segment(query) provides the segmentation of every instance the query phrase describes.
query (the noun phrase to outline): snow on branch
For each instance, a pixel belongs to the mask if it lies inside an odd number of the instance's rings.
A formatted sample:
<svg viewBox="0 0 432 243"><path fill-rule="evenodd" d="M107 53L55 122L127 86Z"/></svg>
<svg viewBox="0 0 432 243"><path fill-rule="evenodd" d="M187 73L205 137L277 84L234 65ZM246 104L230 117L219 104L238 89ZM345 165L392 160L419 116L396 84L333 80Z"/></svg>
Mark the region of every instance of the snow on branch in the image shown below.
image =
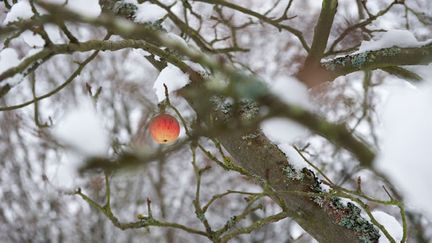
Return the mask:
<svg viewBox="0 0 432 243"><path fill-rule="evenodd" d="M374 50L357 53L321 62L321 65L326 71L327 80L332 80L339 76L346 75L350 73L362 70L371 70L397 66L406 65L427 65L432 62L432 42L418 47L403 47L395 46ZM379 47L370 45L369 47L375 49Z"/></svg>

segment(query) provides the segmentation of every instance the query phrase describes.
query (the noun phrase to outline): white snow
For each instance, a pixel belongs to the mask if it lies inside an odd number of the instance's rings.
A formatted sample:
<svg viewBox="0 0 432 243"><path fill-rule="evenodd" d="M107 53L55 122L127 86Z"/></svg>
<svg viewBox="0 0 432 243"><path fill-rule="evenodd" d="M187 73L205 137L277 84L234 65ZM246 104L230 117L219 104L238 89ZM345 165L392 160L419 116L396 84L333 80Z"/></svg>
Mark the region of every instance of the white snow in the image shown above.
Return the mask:
<svg viewBox="0 0 432 243"><path fill-rule="evenodd" d="M402 66L405 68L410 71L415 73L420 76L423 80L430 80L430 79L432 76L432 63L428 65L416 65Z"/></svg>
<svg viewBox="0 0 432 243"><path fill-rule="evenodd" d="M84 17L94 18L99 16L101 12L101 8L98 0L68 0L66 6L67 9L81 15L86 16ZM42 0L45 2L53 4L63 5L66 1L67 0ZM45 13L45 11L41 11L41 13Z"/></svg>
<svg viewBox="0 0 432 243"><path fill-rule="evenodd" d="M303 83L292 77L278 77L270 84L270 91L275 95L288 104L298 106L309 111L313 109L313 105L310 99L307 87ZM261 128L266 136L276 144L288 143L289 144L300 138L308 135L308 130L297 123L286 118L278 117L264 120L261 124Z"/></svg>
<svg viewBox="0 0 432 243"><path fill-rule="evenodd" d="M169 39L178 43L184 46L188 46L187 42L182 38L179 36L173 33L167 33L166 35Z"/></svg>
<svg viewBox="0 0 432 243"><path fill-rule="evenodd" d="M18 55L14 49L10 48L6 48L0 51L0 74L10 68L18 65L19 64L19 60Z"/></svg>
<svg viewBox="0 0 432 243"><path fill-rule="evenodd" d="M398 30L394 29L380 34L373 39L375 40L365 41L362 42L358 52L362 52L376 50L393 47L395 46L400 47L416 47L421 46L426 44L431 41L421 42L417 40L413 33L407 30Z"/></svg>
<svg viewBox="0 0 432 243"><path fill-rule="evenodd" d="M149 22L153 22L158 20L165 16L167 13L165 10L158 6L154 4L148 3L150 2L146 2L141 4L137 4L138 8L135 15L135 21L140 23Z"/></svg>
<svg viewBox="0 0 432 243"><path fill-rule="evenodd" d="M79 185L81 179L78 173L78 170L89 156L106 156L110 144L108 133L104 126L101 118L97 113L90 102L81 102L78 107L71 107L55 126L53 130L53 134L66 149L58 160L54 160L49 169L47 175L54 186L59 189L69 190Z"/></svg>
<svg viewBox="0 0 432 243"><path fill-rule="evenodd" d="M9 69L18 65L20 62L18 55L14 49L10 48L6 48L0 51L0 74ZM4 84L8 84L11 86L13 86L17 84L22 80L23 76L23 75L19 73L3 81L0 85L1 88Z"/></svg>
<svg viewBox="0 0 432 243"><path fill-rule="evenodd" d="M66 8L77 13L87 17L98 17L101 12L101 8L98 0L69 0L67 3Z"/></svg>
<svg viewBox="0 0 432 243"><path fill-rule="evenodd" d="M299 139L308 135L309 133L307 129L297 123L290 120L286 118L281 118L277 117L275 118L267 119L260 124L262 130L267 137L273 142L277 144L281 144L286 143L290 144Z"/></svg>
<svg viewBox="0 0 432 243"><path fill-rule="evenodd" d="M305 234L305 232L297 223L293 223L290 228L290 233L291 237L295 240L304 234Z"/></svg>
<svg viewBox="0 0 432 243"><path fill-rule="evenodd" d="M299 154L292 146L292 145L285 143L281 144L278 145L278 146L281 151L284 152L291 166L292 165L296 170L300 170L305 167L312 169L312 168Z"/></svg>
<svg viewBox="0 0 432 243"><path fill-rule="evenodd" d="M406 84L393 87L385 87L389 91L389 96L385 105L382 117L382 132L381 151L375 163L378 169L387 174L395 184L402 192L409 206L412 206L432 215L432 207L430 203L432 200L432 193L427 193L432 187L432 182L429 178L431 177L432 167L431 159L432 157L431 140L432 136L432 110L429 108L432 103L432 84L428 83L416 87Z"/></svg>
<svg viewBox="0 0 432 243"><path fill-rule="evenodd" d="M384 227L387 231L393 238L396 242L401 242L403 235L403 229L402 227L396 219L392 216L384 212L380 211L373 211L372 214L377 221L384 226ZM380 236L379 243L388 243L390 242L384 234L383 234L380 229L381 238Z"/></svg>
<svg viewBox="0 0 432 243"><path fill-rule="evenodd" d="M305 109L312 109L313 107L307 88L304 83L300 82L300 81L293 77L289 77L283 76L285 77L276 77L272 83L270 83L270 91L281 99L286 103L299 106Z"/></svg>
<svg viewBox="0 0 432 243"><path fill-rule="evenodd" d="M189 83L189 75L184 73L178 68L172 64L168 64L168 66L161 71L155 82L153 86L154 91L155 90L158 101L159 102L163 101L165 98L165 89L163 85L164 84L167 86L169 94L183 87L187 84Z"/></svg>
<svg viewBox="0 0 432 243"><path fill-rule="evenodd" d="M11 10L7 13L6 17L3 22L4 25L20 20L30 19L34 15L30 5L28 1L24 0L17 3L12 6ZM41 47L45 45L45 42L39 34L36 34L29 30L25 30L21 35L22 39L31 47ZM61 43L59 42L61 39L59 29L55 25L49 24L44 25L44 26L47 33L51 40L55 43ZM77 1L75 0L73 1L69 1L68 5L74 6ZM46 13L42 8L37 8L40 13ZM61 4L63 2L55 1L49 1L52 2Z"/></svg>
<svg viewBox="0 0 432 243"><path fill-rule="evenodd" d="M108 134L103 125L102 119L97 114L95 110L91 104L84 102L79 106L69 110L56 126L54 130L54 134L59 140L63 144L72 148L73 151L85 156L101 156L106 155L109 145L109 139Z"/></svg>
<svg viewBox="0 0 432 243"><path fill-rule="evenodd" d="M50 40L55 44L59 44L64 43L64 42L60 34L60 30L59 27L53 24L46 24L45 23L44 28Z"/></svg>
<svg viewBox="0 0 432 243"><path fill-rule="evenodd" d="M10 10L7 14L5 20L4 18L3 24L6 25L12 22L18 21L19 20L23 20L31 18L33 14L31 7L28 1L19 1L18 3L14 4Z"/></svg>
<svg viewBox="0 0 432 243"><path fill-rule="evenodd" d="M77 180L79 176L77 170L77 158L73 156L67 155L63 161L57 161L55 165L53 165L52 169L47 171L47 175L50 181L55 188L68 190L73 189L74 186L77 186ZM75 158L72 161L71 158Z"/></svg>
<svg viewBox="0 0 432 243"><path fill-rule="evenodd" d="M207 72L203 66L201 64L197 63L196 63L192 61L184 60L186 61L182 61L186 64L193 70L197 72L203 73L207 73Z"/></svg>
<svg viewBox="0 0 432 243"><path fill-rule="evenodd" d="M21 36L23 38L24 42L28 44L31 47L40 47L44 46L45 42L42 37L38 34L33 33L32 31L27 30L23 32Z"/></svg>

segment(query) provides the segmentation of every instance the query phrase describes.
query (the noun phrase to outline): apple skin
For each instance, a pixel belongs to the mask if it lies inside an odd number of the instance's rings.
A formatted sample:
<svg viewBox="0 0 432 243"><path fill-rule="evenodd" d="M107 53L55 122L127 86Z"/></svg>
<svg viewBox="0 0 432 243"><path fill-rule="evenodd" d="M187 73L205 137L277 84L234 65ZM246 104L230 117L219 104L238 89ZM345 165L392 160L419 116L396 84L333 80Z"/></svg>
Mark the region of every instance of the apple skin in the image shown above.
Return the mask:
<svg viewBox="0 0 432 243"><path fill-rule="evenodd" d="M176 118L168 114L160 114L156 116L150 121L149 128L151 135L154 141L159 144L164 144L171 143L175 141L176 141L179 136L180 131L180 127L179 123Z"/></svg>

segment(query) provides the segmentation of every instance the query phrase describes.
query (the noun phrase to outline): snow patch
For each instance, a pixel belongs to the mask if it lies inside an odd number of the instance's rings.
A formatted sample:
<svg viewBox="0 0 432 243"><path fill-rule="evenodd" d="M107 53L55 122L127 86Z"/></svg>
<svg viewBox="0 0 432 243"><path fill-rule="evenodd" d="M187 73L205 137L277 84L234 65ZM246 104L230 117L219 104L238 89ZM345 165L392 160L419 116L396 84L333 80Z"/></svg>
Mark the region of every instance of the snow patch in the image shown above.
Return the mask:
<svg viewBox="0 0 432 243"><path fill-rule="evenodd" d="M283 143L285 144L279 144L278 146L281 151L284 152L288 160L289 164L293 166L297 171L299 171L305 167L312 169L309 164L305 161L293 147L289 144Z"/></svg>
<svg viewBox="0 0 432 243"><path fill-rule="evenodd" d="M18 55L14 49L10 48L6 48L0 51L0 74L1 74L5 71L18 65L20 62ZM22 74L18 74L8 79L7 79L3 82L2 82L0 88L4 85L8 84L12 86L16 85L22 78Z"/></svg>
<svg viewBox="0 0 432 243"><path fill-rule="evenodd" d="M378 37L373 39L375 40L365 41L362 42L357 53L368 51L376 50L393 47L395 46L400 47L418 47L426 44L431 41L420 42L417 40L413 33L407 30L390 30L377 36Z"/></svg>
<svg viewBox="0 0 432 243"><path fill-rule="evenodd" d="M78 173L78 169L82 167L87 158L91 156L106 156L107 152L109 148L110 142L107 130L104 128L102 120L98 115L90 102L82 102L79 106L68 110L64 116L53 129L53 135L58 139L61 144L66 146L66 150L61 155L59 159L54 161L47 174L54 186L60 189L69 190L79 185L82 180Z"/></svg>
<svg viewBox="0 0 432 243"><path fill-rule="evenodd" d="M277 77L270 85L270 90L273 94L277 96L286 103L299 106L305 109L309 109L309 110L313 108L312 102L311 102L307 87L300 81L293 77Z"/></svg>
<svg viewBox="0 0 432 243"><path fill-rule="evenodd" d="M184 46L188 46L187 42L184 39L177 35L172 33L167 33L166 35L169 39L178 43Z"/></svg>
<svg viewBox="0 0 432 243"><path fill-rule="evenodd" d="M81 15L86 16L84 17L94 18L99 16L101 12L101 8L98 0L67 0L69 1L63 0L42 0L45 2L53 4L63 5L67 3L65 7L69 10ZM43 14L46 11L42 11Z"/></svg>
<svg viewBox="0 0 432 243"><path fill-rule="evenodd" d="M298 106L307 110L313 110L314 108L312 103L306 86L295 78L291 77L277 77L270 85L270 92L288 104ZM309 133L307 129L301 125L286 118L277 117L275 118L271 118L261 122L260 126L266 136L276 144L281 144L285 143L290 144L300 138L307 136Z"/></svg>
<svg viewBox="0 0 432 243"><path fill-rule="evenodd" d="M432 186L432 181L428 179L432 170L432 150L430 147L432 135L432 111L429 106L432 102L432 84L428 83L416 87L409 85L399 85L395 87L387 87L389 94L386 104L385 103L382 119L383 131L381 145L381 150L375 162L377 168L386 173L404 194L407 201L411 206L418 207L430 215L432 215L432 206L429 204L432 199L432 193L424 193L429 191Z"/></svg>
<svg viewBox="0 0 432 243"><path fill-rule="evenodd" d="M98 0L72 0L74 1L69 0L67 3L66 8L79 14L88 17L98 17L101 12L101 8Z"/></svg>
<svg viewBox="0 0 432 243"><path fill-rule="evenodd" d="M60 44L64 43L64 42L60 34L60 31L59 27L53 24L46 24L45 23L44 28L50 40L55 44Z"/></svg>
<svg viewBox="0 0 432 243"><path fill-rule="evenodd" d="M290 120L286 118L281 118L277 117L275 118L271 118L261 122L260 126L265 135L273 142L277 144L283 144L285 143L290 144L299 139L308 135L309 133L307 129L299 124Z"/></svg>
<svg viewBox="0 0 432 243"><path fill-rule="evenodd" d="M154 91L155 90L158 101L159 102L163 101L165 98L165 91L164 84L167 86L169 94L183 87L190 82L188 74L183 73L180 69L175 66L171 64L168 64L160 73L155 82L153 86Z"/></svg>
<svg viewBox="0 0 432 243"><path fill-rule="evenodd" d="M294 240L295 240L304 234L305 234L305 232L297 223L293 223L290 228L290 234Z"/></svg>
<svg viewBox="0 0 432 243"><path fill-rule="evenodd" d="M32 31L27 30L23 32L21 36L26 44L27 44L31 47L37 48L35 47L41 47L45 45L45 42L42 37L38 34L32 32Z"/></svg>
<svg viewBox="0 0 432 243"><path fill-rule="evenodd" d="M186 61L182 61L186 64L193 70L200 73L207 73L207 72L203 66L201 64L197 63L196 63L192 61L184 60Z"/></svg>
<svg viewBox="0 0 432 243"><path fill-rule="evenodd" d="M106 155L109 145L109 139L108 134L103 125L102 119L97 114L91 103L82 103L80 106L69 110L64 117L54 129L54 135L59 139L61 143L72 148L75 151L84 156L101 156Z"/></svg>
<svg viewBox="0 0 432 243"><path fill-rule="evenodd" d="M18 65L19 64L19 60L18 55L14 49L10 48L6 48L0 51L0 74L2 73L8 69Z"/></svg>
<svg viewBox="0 0 432 243"><path fill-rule="evenodd" d="M165 10L158 6L154 4L148 3L150 2L146 2L138 5L137 4L138 8L135 14L135 21L141 23L149 22L153 22L158 20L165 16L167 13Z"/></svg>
<svg viewBox="0 0 432 243"><path fill-rule="evenodd" d="M3 24L6 25L12 22L29 19L33 16L33 13L30 5L28 1L20 1L12 6L10 10L7 14L5 20L4 18Z"/></svg>
<svg viewBox="0 0 432 243"><path fill-rule="evenodd" d="M384 226L384 227L390 235L394 238L396 242L401 242L403 235L403 229L402 227L396 219L392 216L384 212L380 211L373 211L372 214L377 221ZM379 240L379 243L388 243L390 242L380 229L380 234L381 236Z"/></svg>
<svg viewBox="0 0 432 243"><path fill-rule="evenodd" d="M97 17L101 12L101 8L98 0L69 0L65 6L68 9L81 15L88 17ZM34 15L30 4L27 0L23 0L13 5L11 9L6 16L5 20L3 22L4 25L15 21L29 19ZM53 4L64 5L66 2L66 0L43 0L45 2ZM37 11L41 14L46 14L45 10L39 6L36 6Z"/></svg>

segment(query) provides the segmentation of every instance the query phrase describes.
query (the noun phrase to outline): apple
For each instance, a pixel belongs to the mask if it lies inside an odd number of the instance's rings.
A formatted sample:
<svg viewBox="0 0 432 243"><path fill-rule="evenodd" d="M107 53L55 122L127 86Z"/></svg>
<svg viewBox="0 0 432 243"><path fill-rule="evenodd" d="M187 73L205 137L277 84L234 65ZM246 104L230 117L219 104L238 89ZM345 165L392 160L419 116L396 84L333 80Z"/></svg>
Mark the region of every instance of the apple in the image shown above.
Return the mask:
<svg viewBox="0 0 432 243"><path fill-rule="evenodd" d="M173 142L179 137L180 130L180 126L179 123L176 118L168 114L160 114L156 116L150 121L149 128L151 135L154 141L159 144L165 144Z"/></svg>

